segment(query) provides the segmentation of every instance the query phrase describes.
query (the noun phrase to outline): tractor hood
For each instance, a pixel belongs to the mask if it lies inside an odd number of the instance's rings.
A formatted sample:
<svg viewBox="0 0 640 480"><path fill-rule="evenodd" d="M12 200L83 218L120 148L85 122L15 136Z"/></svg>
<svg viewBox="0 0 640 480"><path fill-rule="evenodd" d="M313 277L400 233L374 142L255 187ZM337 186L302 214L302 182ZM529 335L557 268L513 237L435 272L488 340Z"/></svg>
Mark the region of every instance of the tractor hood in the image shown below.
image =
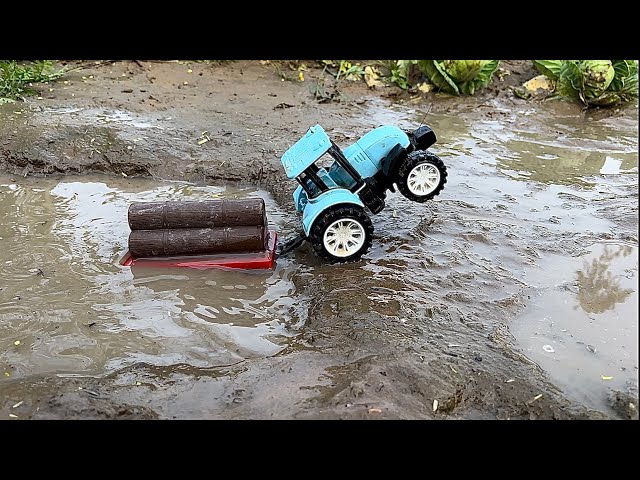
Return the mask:
<svg viewBox="0 0 640 480"><path fill-rule="evenodd" d="M319 158L326 153L331 146L331 142L328 136L324 130L320 125L315 125L308 130L305 135L287 150L281 158L282 163L286 174L289 179L294 179Z"/></svg>
<svg viewBox="0 0 640 480"><path fill-rule="evenodd" d="M375 165L379 165L382 159L388 154L390 150L398 144L405 148L410 144L409 138L405 132L399 128L394 126L381 126L367 133L357 141L358 146L362 149Z"/></svg>

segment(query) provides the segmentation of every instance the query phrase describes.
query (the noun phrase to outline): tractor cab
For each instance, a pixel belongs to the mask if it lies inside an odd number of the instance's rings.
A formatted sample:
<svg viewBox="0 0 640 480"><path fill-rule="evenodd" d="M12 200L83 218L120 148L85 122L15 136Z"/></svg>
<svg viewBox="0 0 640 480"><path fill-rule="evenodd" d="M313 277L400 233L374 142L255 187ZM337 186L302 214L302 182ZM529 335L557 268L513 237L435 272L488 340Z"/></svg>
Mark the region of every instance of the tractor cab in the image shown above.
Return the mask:
<svg viewBox="0 0 640 480"><path fill-rule="evenodd" d="M315 125L308 130L305 135L286 151L282 157L282 163L288 178L297 180L300 185L294 193L294 200L298 211L302 212L307 204L325 193L335 189L344 189L353 194L354 199L353 203L366 205L373 213L377 213L384 208L384 201L374 192L370 190L367 183L341 150L328 136L323 128L319 125ZM326 153L334 160L328 170L318 163ZM336 175L339 170L340 174Z"/></svg>
<svg viewBox="0 0 640 480"><path fill-rule="evenodd" d="M315 163L331 150L333 143L320 125L316 125L308 130L305 135L286 151L282 158L282 163L286 174L289 179L296 179L300 185L299 189L303 189L307 194L308 198L313 198L332 187L337 187L337 185L329 175L327 171Z"/></svg>

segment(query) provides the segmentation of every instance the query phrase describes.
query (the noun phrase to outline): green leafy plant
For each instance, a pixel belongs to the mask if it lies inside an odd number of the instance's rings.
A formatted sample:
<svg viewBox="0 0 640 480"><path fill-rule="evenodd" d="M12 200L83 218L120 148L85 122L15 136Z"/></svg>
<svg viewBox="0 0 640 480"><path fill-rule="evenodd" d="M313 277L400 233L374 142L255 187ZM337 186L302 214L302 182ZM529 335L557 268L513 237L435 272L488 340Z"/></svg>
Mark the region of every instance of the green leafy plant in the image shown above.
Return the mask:
<svg viewBox="0 0 640 480"><path fill-rule="evenodd" d="M51 61L36 61L26 65L22 65L15 61L0 60L0 104L12 102L19 98L36 93L31 84L38 82L47 82L52 81L62 76L65 72L64 68L56 70Z"/></svg>
<svg viewBox="0 0 640 480"><path fill-rule="evenodd" d="M418 60L417 64L420 70L427 76L431 83L437 87L442 91L454 95L466 94L472 95L479 89L487 86L491 81L492 76L499 66L499 60Z"/></svg>
<svg viewBox="0 0 640 480"><path fill-rule="evenodd" d="M350 60L322 60L319 64L324 67L323 72L326 72L330 74L338 81L342 79L346 79L352 81L357 81L362 79L364 75L364 67L358 63L353 64Z"/></svg>
<svg viewBox="0 0 640 480"><path fill-rule="evenodd" d="M552 96L578 99L587 106L612 106L623 102L627 102L638 97L638 60L533 60L534 64L541 73L556 82Z"/></svg>
<svg viewBox="0 0 640 480"><path fill-rule="evenodd" d="M394 60L385 62L385 66L389 69L390 73L389 80L403 89L408 89L410 85L408 80L409 72L411 65L416 64L418 60Z"/></svg>
<svg viewBox="0 0 640 480"><path fill-rule="evenodd" d="M346 60L340 60L338 71L336 77L336 82L342 77L348 80L356 81L362 78L364 74L364 67L358 64L353 64Z"/></svg>

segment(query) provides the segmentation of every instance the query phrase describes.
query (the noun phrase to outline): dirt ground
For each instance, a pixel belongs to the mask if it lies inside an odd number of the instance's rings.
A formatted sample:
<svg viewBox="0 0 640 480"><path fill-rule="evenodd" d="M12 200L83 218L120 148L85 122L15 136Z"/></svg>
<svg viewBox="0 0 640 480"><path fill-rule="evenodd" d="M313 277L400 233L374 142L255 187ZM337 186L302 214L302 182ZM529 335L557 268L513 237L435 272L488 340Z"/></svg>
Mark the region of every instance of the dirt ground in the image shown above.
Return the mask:
<svg viewBox="0 0 640 480"><path fill-rule="evenodd" d="M345 272L359 291L383 296L391 314L368 296L345 292L344 277L325 266L315 265L312 276L303 272L293 278L302 303L304 322L291 345L272 357L250 359L233 365L205 368L181 364L165 367L141 363L96 378L35 375L1 383L0 413L8 412L16 392L33 391L24 419L78 418L226 418L371 419L583 419L638 418L627 404L638 401L618 391L610 404L617 413L597 411L567 397L547 377L541 368L512 346L507 324L524 306L526 293L514 289L490 302L485 299L455 309L435 300L419 300L410 321L393 321L407 305L387 293L390 287L404 288L397 277L373 275L353 265ZM367 117L367 107L383 100L409 108L428 105L430 114L455 116L478 108L477 121L493 121L504 110L522 108L529 103L514 96L509 89L536 75L529 62L503 61L504 76L476 97L459 99L439 94L409 93L394 87L370 89L362 82L342 82L343 101L318 103L310 89L323 73L308 61L304 82L297 81L298 72L283 62L240 61L217 64L190 62L70 62L86 66L41 89L41 96L0 109L0 170L15 176L78 175L95 171L134 178L140 176L217 184L232 182L255 184L269 191L296 223L290 195L295 185L284 177L279 156L313 124L320 123L340 145L372 128L374 121ZM467 278L440 271L435 281L460 296L473 295ZM461 215L465 203L452 199L428 206L432 218ZM589 114L634 119L635 112L612 110ZM473 345L463 354L457 354L451 343ZM437 221L419 224L415 229L440 228ZM108 110L110 124L94 122ZM580 107L568 104L565 108L580 116ZM99 393L88 396L77 388Z"/></svg>

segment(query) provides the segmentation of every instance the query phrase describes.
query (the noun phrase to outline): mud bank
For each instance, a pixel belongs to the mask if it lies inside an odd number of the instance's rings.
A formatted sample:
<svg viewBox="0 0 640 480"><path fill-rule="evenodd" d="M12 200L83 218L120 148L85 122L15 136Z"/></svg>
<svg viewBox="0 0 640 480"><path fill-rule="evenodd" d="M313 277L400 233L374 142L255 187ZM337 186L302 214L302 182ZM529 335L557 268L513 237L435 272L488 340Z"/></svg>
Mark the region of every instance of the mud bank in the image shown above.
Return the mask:
<svg viewBox="0 0 640 480"><path fill-rule="evenodd" d="M434 150L449 166L449 182L439 198L421 206L396 195L389 196L388 209L373 218L375 233L373 250L360 262L339 267L322 265L307 246L279 261L292 271L292 303L276 352L235 352L225 361L202 363L190 352L170 363L153 360L109 364L93 372L76 366L61 374L32 367L20 375L11 375L17 359L0 355L0 363L9 375L0 380L0 415L17 414L21 418L463 418L508 419L637 418L637 369L637 319L627 313L637 308L637 110L586 113L569 103L529 103L511 96L506 89L492 89L475 98L455 99L440 94L414 98L367 90L363 85L344 85L349 102L317 104L307 87L321 72L308 71L305 83L282 81L271 66L249 61L220 65L122 62L98 66L72 74L37 101L0 107L0 168L12 176L6 180L30 189L28 177L106 172L135 183L137 178L188 181L196 186L235 183L265 187L279 204L279 226L284 235L298 228L289 195L295 186L282 175L279 155L311 125L319 122L343 148L373 127L386 123L415 128L423 118L440 137ZM600 329L573 332L576 342L617 342L630 353L619 359L600 347L588 375L615 379L589 378L588 394L572 392L562 369L537 357L542 346L531 340L531 330L512 328L555 313L548 300L565 291L579 306L575 265L605 244L630 248L629 261L610 274L609 292L622 272L636 281L636 287L597 313ZM0 290L0 318L30 314L11 310L7 289ZM566 269L545 277L550 257L567 260ZM623 334L613 338L603 329L618 316ZM195 303L209 295L206 291L191 292ZM568 338L566 358L578 358ZM536 333L549 336L549 326ZM0 241L12 241L10 231Z"/></svg>

